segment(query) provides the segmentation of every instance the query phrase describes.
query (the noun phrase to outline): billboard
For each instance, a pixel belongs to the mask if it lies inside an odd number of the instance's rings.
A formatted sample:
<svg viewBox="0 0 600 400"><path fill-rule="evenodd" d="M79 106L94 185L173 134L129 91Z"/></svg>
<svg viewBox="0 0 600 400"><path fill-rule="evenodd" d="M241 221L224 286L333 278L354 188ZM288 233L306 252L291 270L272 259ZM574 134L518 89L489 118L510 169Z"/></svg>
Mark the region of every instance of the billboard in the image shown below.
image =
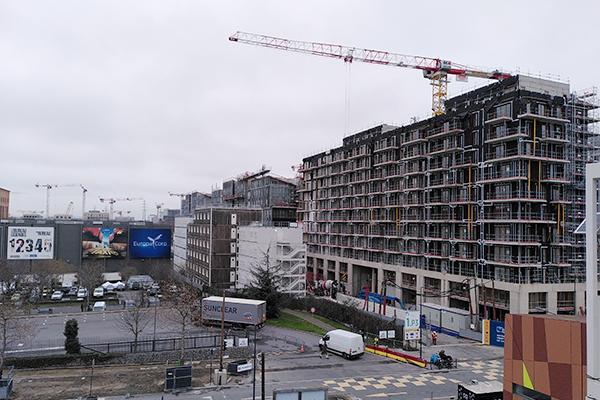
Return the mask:
<svg viewBox="0 0 600 400"><path fill-rule="evenodd" d="M171 239L172 235L170 229L158 228L132 228L130 231L130 239L129 243L130 247L130 258L170 258L171 252Z"/></svg>
<svg viewBox="0 0 600 400"><path fill-rule="evenodd" d="M8 234L7 259L12 260L50 259L54 258L54 227L30 227L20 226L18 227L8 227Z"/></svg>
<svg viewBox="0 0 600 400"><path fill-rule="evenodd" d="M83 258L125 258L127 254L127 248L128 244L127 235L127 230L120 227L84 227L82 237Z"/></svg>

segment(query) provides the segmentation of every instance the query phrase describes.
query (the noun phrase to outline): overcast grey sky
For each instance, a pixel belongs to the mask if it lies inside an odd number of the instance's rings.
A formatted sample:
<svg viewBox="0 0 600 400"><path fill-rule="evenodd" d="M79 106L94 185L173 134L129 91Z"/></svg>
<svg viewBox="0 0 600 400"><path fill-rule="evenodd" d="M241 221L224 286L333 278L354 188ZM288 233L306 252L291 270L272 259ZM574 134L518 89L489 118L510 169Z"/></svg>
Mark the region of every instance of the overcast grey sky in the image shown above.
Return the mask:
<svg viewBox="0 0 600 400"><path fill-rule="evenodd" d="M34 183L84 183L89 189L88 208L101 207L97 196L114 197L140 196L146 198L150 212L159 201L178 208L178 199L168 197L168 192L206 191L230 177L265 164L278 174L292 176L291 166L299 163L303 157L340 144L345 130L345 91L349 75L342 61L231 43L227 36L238 30L303 40L327 42L447 59L466 64L514 71L555 74L569 80L574 90L599 84L598 67L600 63L598 15L600 10L598 1L472 1L468 2L348 1L157 1L145 0L51 1L1 0L0 9L0 185L13 191L10 211L45 209L45 192ZM356 63L350 69L350 130L354 132L383 122L404 124L413 116L428 117L430 106L430 88L418 71ZM51 213L63 212L71 200L80 211L80 190L67 188L53 190ZM474 80L467 83L451 83L451 94L461 93L485 82ZM133 210L139 214L139 205L116 205L116 209Z"/></svg>

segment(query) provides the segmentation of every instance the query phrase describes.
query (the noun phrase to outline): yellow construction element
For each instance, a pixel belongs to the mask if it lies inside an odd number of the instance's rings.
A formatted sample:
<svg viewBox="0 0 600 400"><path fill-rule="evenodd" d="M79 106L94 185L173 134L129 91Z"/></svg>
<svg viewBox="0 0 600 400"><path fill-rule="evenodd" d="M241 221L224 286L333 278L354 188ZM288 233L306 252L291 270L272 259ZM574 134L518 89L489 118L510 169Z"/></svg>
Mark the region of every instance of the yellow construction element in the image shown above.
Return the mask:
<svg viewBox="0 0 600 400"><path fill-rule="evenodd" d="M445 115L445 109L444 104L447 99L448 89L447 90L448 81L448 77L446 73L442 72L436 72L430 77L432 88L432 110L434 116Z"/></svg>
<svg viewBox="0 0 600 400"><path fill-rule="evenodd" d="M395 213L396 213L395 217L396 215L396 226L399 227L400 225L400 210L397 206Z"/></svg>
<svg viewBox="0 0 600 400"><path fill-rule="evenodd" d="M523 386L526 388L534 390L534 387L531 379L526 367L525 363L523 363Z"/></svg>

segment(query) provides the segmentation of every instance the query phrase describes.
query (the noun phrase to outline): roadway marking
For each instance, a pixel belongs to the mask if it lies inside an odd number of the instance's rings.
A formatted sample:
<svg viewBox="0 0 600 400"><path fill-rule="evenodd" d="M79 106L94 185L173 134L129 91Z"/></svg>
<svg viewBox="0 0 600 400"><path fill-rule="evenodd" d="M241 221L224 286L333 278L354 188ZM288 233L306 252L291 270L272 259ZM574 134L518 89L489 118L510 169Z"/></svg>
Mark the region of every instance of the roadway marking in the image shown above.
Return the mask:
<svg viewBox="0 0 600 400"><path fill-rule="evenodd" d="M408 393L406 392L398 392L394 393L379 393L368 395L365 396L371 398L382 397L380 398L392 396L404 395Z"/></svg>

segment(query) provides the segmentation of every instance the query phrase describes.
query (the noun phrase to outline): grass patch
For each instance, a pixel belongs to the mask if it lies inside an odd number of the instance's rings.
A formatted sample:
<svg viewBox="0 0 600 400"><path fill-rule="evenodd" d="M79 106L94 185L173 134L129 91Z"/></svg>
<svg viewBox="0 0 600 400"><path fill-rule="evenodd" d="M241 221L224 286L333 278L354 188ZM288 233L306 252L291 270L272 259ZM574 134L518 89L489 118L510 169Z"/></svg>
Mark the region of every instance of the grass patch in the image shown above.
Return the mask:
<svg viewBox="0 0 600 400"><path fill-rule="evenodd" d="M317 326L301 318L291 314L282 311L278 319L271 319L267 320L266 324L272 326L307 332L322 336L325 332L324 330Z"/></svg>
<svg viewBox="0 0 600 400"><path fill-rule="evenodd" d="M335 329L339 329L348 330L350 329L345 325L341 323L316 314L314 314L313 317L318 320L329 325Z"/></svg>

